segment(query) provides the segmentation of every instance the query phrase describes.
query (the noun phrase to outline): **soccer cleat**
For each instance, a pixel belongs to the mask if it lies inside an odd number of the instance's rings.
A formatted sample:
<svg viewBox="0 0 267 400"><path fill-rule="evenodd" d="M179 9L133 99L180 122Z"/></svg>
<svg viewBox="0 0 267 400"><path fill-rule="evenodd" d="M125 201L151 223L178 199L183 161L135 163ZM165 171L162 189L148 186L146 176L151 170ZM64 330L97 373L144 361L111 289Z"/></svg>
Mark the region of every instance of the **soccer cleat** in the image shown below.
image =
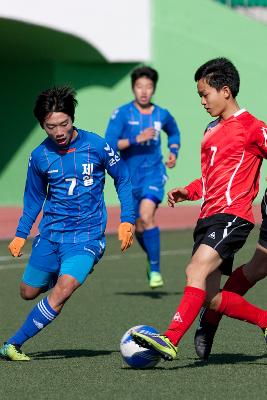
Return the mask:
<svg viewBox="0 0 267 400"><path fill-rule="evenodd" d="M198 356L201 360L207 361L211 352L212 347L215 334L217 330L217 326L215 326L203 321L203 317L205 314L205 308L203 308L203 310L200 316L199 323L199 325L195 333L194 340L194 342L195 350Z"/></svg>
<svg viewBox="0 0 267 400"><path fill-rule="evenodd" d="M30 357L23 353L18 345L14 344L4 344L0 349L0 356L6 359L13 361L30 361Z"/></svg>
<svg viewBox="0 0 267 400"><path fill-rule="evenodd" d="M131 335L135 343L142 347L155 350L159 353L164 360L172 361L177 355L177 347L172 344L170 340L166 336L158 334L150 333L149 332L145 333L138 332L132 331Z"/></svg>
<svg viewBox="0 0 267 400"><path fill-rule="evenodd" d="M159 287L163 286L163 281L162 276L159 272L151 271L150 273L149 282L150 288L154 289Z"/></svg>

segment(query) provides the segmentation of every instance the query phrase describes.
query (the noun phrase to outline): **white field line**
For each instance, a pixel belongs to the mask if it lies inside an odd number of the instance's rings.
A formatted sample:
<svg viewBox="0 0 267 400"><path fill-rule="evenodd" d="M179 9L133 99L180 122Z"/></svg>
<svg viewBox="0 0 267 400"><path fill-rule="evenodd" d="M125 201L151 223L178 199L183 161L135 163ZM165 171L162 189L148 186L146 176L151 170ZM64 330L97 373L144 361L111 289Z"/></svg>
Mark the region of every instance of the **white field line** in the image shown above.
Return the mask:
<svg viewBox="0 0 267 400"><path fill-rule="evenodd" d="M25 267L25 263L28 260L30 255L25 253L24 253L22 258L14 258L11 256L0 256L0 263L4 261L5 265L0 265L0 270L4 270L12 268L23 268ZM109 255L105 256L104 254L102 261L116 261L125 258L125 259L129 258L134 259L142 258L146 255L143 253L136 253L134 254L130 254L126 255L122 254ZM187 249L169 250L161 251L161 256L164 257L190 254L192 250L193 249ZM7 263L11 263L12 265L7 264ZM24 260L25 262L22 262Z"/></svg>
<svg viewBox="0 0 267 400"><path fill-rule="evenodd" d="M0 256L0 264L3 262L6 265L0 265L0 271L3 270L7 270L11 268L25 268L25 263L29 258L30 254L24 253L22 258L14 258L11 256ZM103 261L115 261L123 259L127 260L127 258L134 259L143 258L145 254L143 253L125 254L119 254L103 256ZM192 248L184 248L186 249L168 250L164 250L160 252L161 257L165 257L183 255L190 255L192 251ZM255 248L255 245L247 245L246 248L251 249Z"/></svg>

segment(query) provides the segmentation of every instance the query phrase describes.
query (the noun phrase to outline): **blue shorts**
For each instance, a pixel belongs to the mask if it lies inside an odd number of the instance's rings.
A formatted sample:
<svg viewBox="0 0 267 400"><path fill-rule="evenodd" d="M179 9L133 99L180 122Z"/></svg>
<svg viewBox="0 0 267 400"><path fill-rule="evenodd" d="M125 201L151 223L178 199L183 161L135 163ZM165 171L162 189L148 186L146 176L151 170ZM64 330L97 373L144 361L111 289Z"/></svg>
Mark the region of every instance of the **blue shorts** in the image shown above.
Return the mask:
<svg viewBox="0 0 267 400"><path fill-rule="evenodd" d="M153 201L157 205L161 203L163 199L164 195L164 190L165 184L168 178L165 174L158 174L160 175L155 174L155 176L150 175L144 178L137 187L133 186L133 195L134 207L136 218L139 218L140 214L139 213L140 204L143 199L149 199Z"/></svg>
<svg viewBox="0 0 267 400"><path fill-rule="evenodd" d="M43 238L38 235L34 240L32 246L32 252L29 261L22 278L23 282L30 286L37 287L53 286L52 282L56 281L58 276L65 274L71 275L75 278L82 284L93 269L94 265L98 262L104 253L106 244L105 237L99 240L74 244L70 243L55 243Z"/></svg>

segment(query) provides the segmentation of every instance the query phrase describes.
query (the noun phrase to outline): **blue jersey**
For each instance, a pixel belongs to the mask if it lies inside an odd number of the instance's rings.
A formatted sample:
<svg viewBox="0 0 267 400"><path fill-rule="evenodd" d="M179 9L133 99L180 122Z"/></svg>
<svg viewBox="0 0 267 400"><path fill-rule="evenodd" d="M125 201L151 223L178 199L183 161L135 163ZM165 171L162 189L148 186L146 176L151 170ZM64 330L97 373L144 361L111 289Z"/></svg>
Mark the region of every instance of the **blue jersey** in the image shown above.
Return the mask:
<svg viewBox="0 0 267 400"><path fill-rule="evenodd" d="M168 148L173 144L180 145L180 134L179 129L174 119L168 111L154 104L154 108L151 114L143 114L138 110L133 101L122 106L114 111L109 122L106 132L106 140L111 144L113 148L117 150L117 144L120 139L133 139L142 132L145 128L153 127L156 133L154 138L144 143L136 143L123 150L120 151L120 155L127 164L134 184L138 184L138 177L142 177L147 174L151 174L151 170L158 171L162 170L162 173L165 173L165 167L162 161L161 140L160 136L161 130L165 131L168 137Z"/></svg>
<svg viewBox="0 0 267 400"><path fill-rule="evenodd" d="M132 189L128 170L124 163L119 156L105 140L96 134L75 128L78 133L77 137L72 141L68 150L61 150L51 139L47 138L32 152L29 162L24 199L24 205L23 214L19 222L16 235L25 238L29 235L31 227L43 207L43 216L39 226L40 235L51 241L61 243L72 243L85 242L90 240L99 239L103 236L106 227L107 215L103 193L106 170L113 179L121 205L121 222L129 222L134 224L135 220L132 197Z"/></svg>

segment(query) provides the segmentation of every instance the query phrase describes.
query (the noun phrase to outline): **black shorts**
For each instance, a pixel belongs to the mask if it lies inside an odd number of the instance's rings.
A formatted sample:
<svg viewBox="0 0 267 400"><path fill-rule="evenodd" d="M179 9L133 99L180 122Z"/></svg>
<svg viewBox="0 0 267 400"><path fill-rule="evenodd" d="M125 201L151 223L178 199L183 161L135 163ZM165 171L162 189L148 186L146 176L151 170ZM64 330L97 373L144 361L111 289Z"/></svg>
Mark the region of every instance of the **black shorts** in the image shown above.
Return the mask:
<svg viewBox="0 0 267 400"><path fill-rule="evenodd" d="M265 248L267 249L267 190L266 188L261 204L262 223L262 225L261 223L259 238L259 244Z"/></svg>
<svg viewBox="0 0 267 400"><path fill-rule="evenodd" d="M235 253L243 247L250 232L253 229L254 225L250 222L234 215L228 214L216 214L207 218L199 219L194 231L194 245L192 254L194 254L201 244L205 244L211 247L218 252L218 253L223 260L222 264L220 265L220 269L224 275L230 275L232 271L232 267Z"/></svg>

